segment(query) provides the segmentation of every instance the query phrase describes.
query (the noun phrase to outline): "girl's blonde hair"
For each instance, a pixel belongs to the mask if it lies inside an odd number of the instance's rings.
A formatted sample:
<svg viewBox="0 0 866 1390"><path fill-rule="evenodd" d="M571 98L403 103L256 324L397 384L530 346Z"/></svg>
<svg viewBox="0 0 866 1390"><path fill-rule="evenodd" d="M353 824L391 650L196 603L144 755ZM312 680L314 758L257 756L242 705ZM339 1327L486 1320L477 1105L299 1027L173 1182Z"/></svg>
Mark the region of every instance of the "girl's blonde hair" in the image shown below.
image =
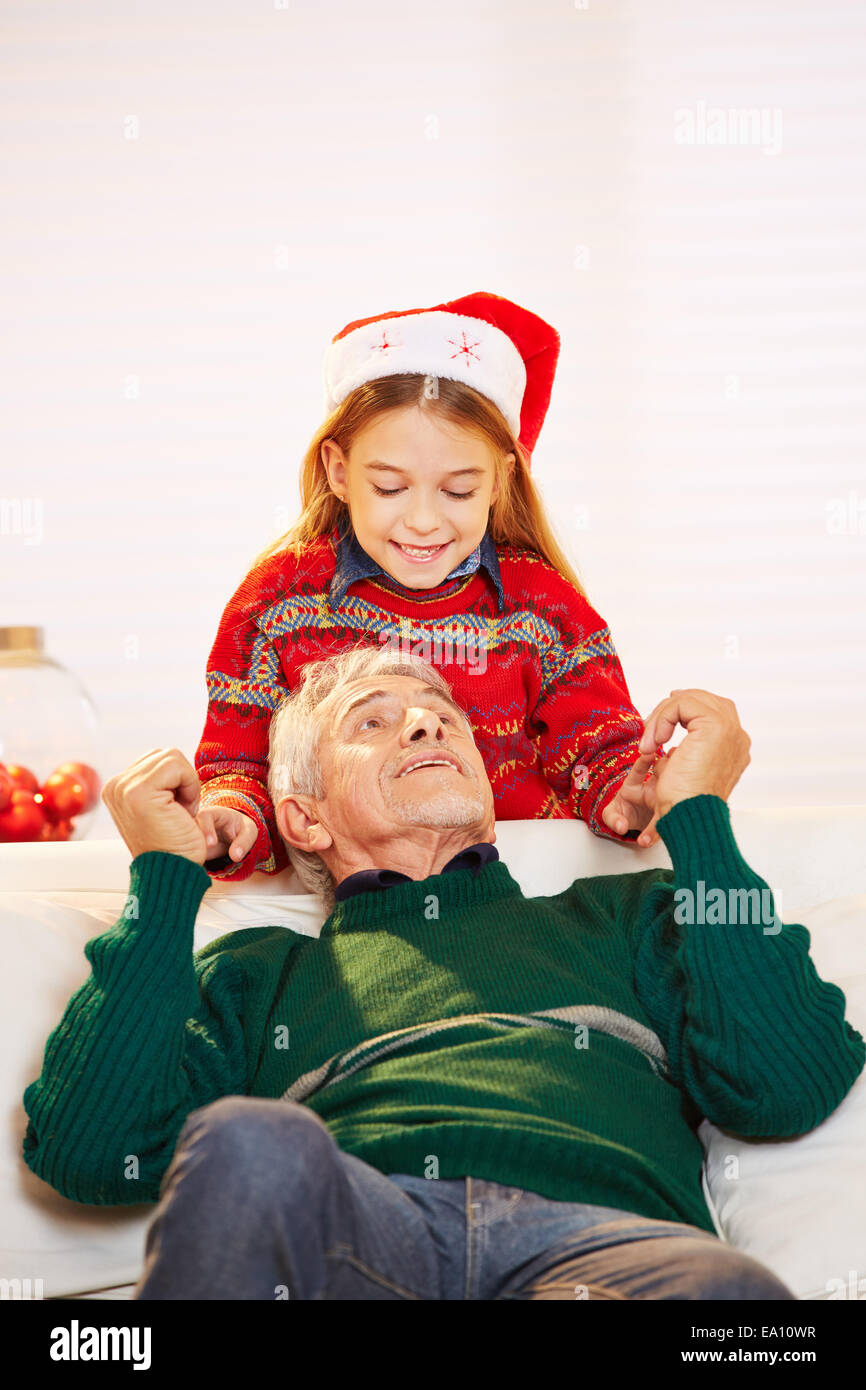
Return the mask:
<svg viewBox="0 0 866 1390"><path fill-rule="evenodd" d="M256 557L255 566L284 549L298 557L305 546L334 530L344 505L331 491L321 454L322 442L332 438L347 456L358 434L386 411L416 405L484 439L492 450L499 493L490 510L489 529L494 543L534 551L556 569L582 595L585 591L555 536L529 472L526 452L511 432L498 408L487 398L464 383L441 377L426 377L415 373L385 376L359 386L327 417L312 439L303 460L300 479L302 513L292 527ZM506 462L508 453L516 454L513 467Z"/></svg>

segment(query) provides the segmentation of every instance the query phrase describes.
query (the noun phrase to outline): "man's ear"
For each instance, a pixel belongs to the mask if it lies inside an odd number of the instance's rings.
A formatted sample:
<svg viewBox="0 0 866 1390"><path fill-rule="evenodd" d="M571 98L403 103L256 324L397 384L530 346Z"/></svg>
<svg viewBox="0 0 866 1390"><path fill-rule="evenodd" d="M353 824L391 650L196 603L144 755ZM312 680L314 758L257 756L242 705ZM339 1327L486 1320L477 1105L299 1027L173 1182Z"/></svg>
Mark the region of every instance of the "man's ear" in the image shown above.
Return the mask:
<svg viewBox="0 0 866 1390"><path fill-rule="evenodd" d="M275 808L277 826L284 840L294 848L319 854L331 847L333 840L330 833L318 817L315 797L292 794L281 799Z"/></svg>

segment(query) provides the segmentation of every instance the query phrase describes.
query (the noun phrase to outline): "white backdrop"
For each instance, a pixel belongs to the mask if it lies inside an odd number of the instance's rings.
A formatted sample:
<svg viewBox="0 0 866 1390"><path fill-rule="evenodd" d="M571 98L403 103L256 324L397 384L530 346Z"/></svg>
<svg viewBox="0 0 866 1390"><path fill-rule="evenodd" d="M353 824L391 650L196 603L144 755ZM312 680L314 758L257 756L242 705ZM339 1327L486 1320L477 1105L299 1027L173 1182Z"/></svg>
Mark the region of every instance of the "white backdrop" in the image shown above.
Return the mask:
<svg viewBox="0 0 866 1390"><path fill-rule="evenodd" d="M137 11L102 0L4 0L2 22L3 151L0 540L0 623L43 624L49 650L89 687L104 721L104 777L156 745L178 744L192 758L205 721L205 663L223 607L255 554L296 516L298 463L323 414L321 360L326 343L349 320L487 289L524 303L561 331L561 367L532 467L592 602L610 624L635 704L645 713L673 687L696 685L733 698L752 739L752 763L731 800L744 807L864 802L866 692L866 12L860 0L558 2L298 4L243 0L151 0Z"/></svg>

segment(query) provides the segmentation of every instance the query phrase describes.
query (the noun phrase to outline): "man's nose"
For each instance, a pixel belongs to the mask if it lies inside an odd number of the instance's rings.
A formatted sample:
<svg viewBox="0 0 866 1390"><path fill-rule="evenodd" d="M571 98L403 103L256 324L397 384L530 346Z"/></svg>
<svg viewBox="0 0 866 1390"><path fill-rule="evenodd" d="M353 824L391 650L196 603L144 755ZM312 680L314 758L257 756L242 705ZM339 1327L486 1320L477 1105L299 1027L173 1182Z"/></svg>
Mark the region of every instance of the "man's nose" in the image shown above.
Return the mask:
<svg viewBox="0 0 866 1390"><path fill-rule="evenodd" d="M437 739L444 737L444 729L438 714L430 709L416 708L407 710L406 717L401 737L401 744L422 740L426 738Z"/></svg>

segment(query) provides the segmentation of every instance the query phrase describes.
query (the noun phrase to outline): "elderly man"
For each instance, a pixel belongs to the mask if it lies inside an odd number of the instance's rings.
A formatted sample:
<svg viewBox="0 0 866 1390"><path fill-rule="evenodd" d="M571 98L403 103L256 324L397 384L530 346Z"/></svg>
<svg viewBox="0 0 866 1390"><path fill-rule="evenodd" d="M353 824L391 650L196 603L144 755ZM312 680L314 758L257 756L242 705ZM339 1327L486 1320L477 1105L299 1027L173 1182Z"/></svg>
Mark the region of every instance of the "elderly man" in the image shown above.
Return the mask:
<svg viewBox="0 0 866 1390"><path fill-rule="evenodd" d="M746 1137L798 1136L822 1122L846 1095L866 1061L864 1039L845 1021L843 992L816 975L805 929L753 909L769 892L737 851L725 801L748 761L748 741L731 702L699 690L676 691L650 715L631 790L649 798L674 868L589 878L554 896L526 899L495 850L491 789L469 725L435 668L368 649L311 668L271 722L270 786L280 830L299 872L332 906L318 939L280 927L237 930L192 955L193 924L209 879L195 770L177 750L153 751L108 784L103 795L133 856L128 911L85 949L93 970L48 1041L41 1077L27 1088L25 1158L31 1169L73 1200L95 1203L157 1202L138 1299L793 1299L773 1273L718 1239L701 1190L700 1117ZM687 735L644 786L648 764L679 723Z"/></svg>

